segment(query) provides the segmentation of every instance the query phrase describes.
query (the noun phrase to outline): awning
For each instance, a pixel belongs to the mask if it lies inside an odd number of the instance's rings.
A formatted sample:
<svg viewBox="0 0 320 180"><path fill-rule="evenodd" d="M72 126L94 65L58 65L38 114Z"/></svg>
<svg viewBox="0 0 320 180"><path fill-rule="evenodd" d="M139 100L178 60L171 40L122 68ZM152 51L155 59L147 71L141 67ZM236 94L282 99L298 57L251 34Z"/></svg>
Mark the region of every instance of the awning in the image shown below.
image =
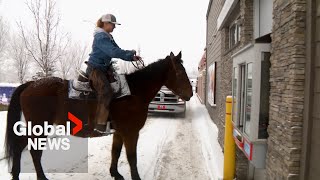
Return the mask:
<svg viewBox="0 0 320 180"><path fill-rule="evenodd" d="M217 20L217 29L220 30L221 30L228 18L234 8L235 8L236 4L240 1L238 0L226 0L222 9Z"/></svg>

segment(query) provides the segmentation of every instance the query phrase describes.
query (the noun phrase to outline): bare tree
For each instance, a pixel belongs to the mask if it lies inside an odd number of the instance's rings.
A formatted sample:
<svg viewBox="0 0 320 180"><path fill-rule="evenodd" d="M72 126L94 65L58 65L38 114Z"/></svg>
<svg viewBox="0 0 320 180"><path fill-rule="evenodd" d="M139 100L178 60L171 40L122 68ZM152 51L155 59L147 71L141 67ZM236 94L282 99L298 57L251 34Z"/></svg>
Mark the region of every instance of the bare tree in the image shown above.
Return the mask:
<svg viewBox="0 0 320 180"><path fill-rule="evenodd" d="M88 55L87 48L87 46L83 46L78 43L72 43L66 50L65 56L61 57L58 61L60 73L63 79L71 78L75 78L78 70L80 69L82 64L86 59Z"/></svg>
<svg viewBox="0 0 320 180"><path fill-rule="evenodd" d="M40 68L41 72L36 73L39 75L46 77L52 76L56 69L55 64L59 58L63 55L66 48L68 44L68 34L61 33L59 30L60 18L56 11L56 4L55 0L27 0L26 4L32 15L34 25L32 29L24 29L25 26L20 22L18 22L18 26L26 48L28 53Z"/></svg>
<svg viewBox="0 0 320 180"><path fill-rule="evenodd" d="M4 55L4 50L5 52L8 42L8 32L9 27L2 17L0 15L0 60L2 59Z"/></svg>
<svg viewBox="0 0 320 180"><path fill-rule="evenodd" d="M75 78L77 74L78 69L79 71L81 67L81 66L84 62L84 61L88 59L88 55L89 55L88 51L88 47L86 44L85 46L81 45L78 42L75 46L74 52L75 51L79 52L78 53L78 56L76 60L75 58L73 70L74 76Z"/></svg>
<svg viewBox="0 0 320 180"><path fill-rule="evenodd" d="M9 56L13 61L16 68L17 72L18 79L20 83L24 83L27 71L28 65L30 60L30 56L28 56L28 54L27 49L26 49L22 38L20 37L12 37L12 40L10 45L10 49L8 50L8 54Z"/></svg>

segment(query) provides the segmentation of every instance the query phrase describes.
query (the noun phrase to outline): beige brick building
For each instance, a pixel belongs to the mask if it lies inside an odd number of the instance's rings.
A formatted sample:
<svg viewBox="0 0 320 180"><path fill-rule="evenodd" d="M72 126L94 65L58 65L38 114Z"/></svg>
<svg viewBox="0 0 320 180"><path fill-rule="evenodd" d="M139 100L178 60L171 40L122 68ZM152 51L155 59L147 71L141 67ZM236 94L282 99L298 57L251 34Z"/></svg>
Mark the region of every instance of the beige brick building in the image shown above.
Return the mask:
<svg viewBox="0 0 320 180"><path fill-rule="evenodd" d="M225 103L226 95L234 95L233 112L234 135L237 143L237 165L236 174L238 179L302 179L320 179L320 133L320 0L210 0L207 13L207 79L205 104L213 120L219 128L219 142L223 147Z"/></svg>
<svg viewBox="0 0 320 180"><path fill-rule="evenodd" d="M199 63L198 68L198 74L197 79L196 92L199 99L201 103L204 103L205 99L205 95L206 77L206 49L205 49L202 57Z"/></svg>

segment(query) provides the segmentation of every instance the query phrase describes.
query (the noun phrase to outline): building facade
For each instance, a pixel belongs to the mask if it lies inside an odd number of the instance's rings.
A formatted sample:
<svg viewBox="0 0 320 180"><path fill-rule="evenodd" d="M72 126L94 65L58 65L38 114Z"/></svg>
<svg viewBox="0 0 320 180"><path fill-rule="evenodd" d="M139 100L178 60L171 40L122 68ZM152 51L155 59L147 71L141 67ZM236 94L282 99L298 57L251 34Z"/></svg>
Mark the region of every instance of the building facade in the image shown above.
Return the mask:
<svg viewBox="0 0 320 180"><path fill-rule="evenodd" d="M233 64L232 55L233 55L253 41L253 19L252 15L253 11L253 5L252 1L245 0L232 2L223 0L212 0L209 4L207 14L207 69L214 66L215 77L214 81L210 76L210 72L207 70L207 94L211 94L208 90L213 86L209 86L213 81L216 87L210 91L213 92L214 103L210 103L210 96L207 96L207 101L206 106L211 117L219 129L219 135L218 139L221 146L223 146L224 136L225 114L225 106L226 96L232 95L232 86ZM236 171L238 179L246 179L248 175L247 172L249 162L246 157L241 151L240 149L237 149L236 164Z"/></svg>
<svg viewBox="0 0 320 180"><path fill-rule="evenodd" d="M320 179L320 143L316 140L320 135L320 39L320 0L210 0L207 13L207 57L206 106L213 120L219 128L219 143L223 146L225 110L225 98L229 95L233 95L233 133L237 148L236 173L237 179Z"/></svg>
<svg viewBox="0 0 320 180"><path fill-rule="evenodd" d="M272 49L270 75L270 82L271 86L270 95L270 117L268 130L269 134L268 143L267 161L266 166L268 179L320 179L320 144L317 138L320 137L320 118L319 114L320 110L319 88L320 82L319 66L320 48L319 44L320 36L320 2L317 0L297 0L285 1L275 0L273 6L273 16Z"/></svg>
<svg viewBox="0 0 320 180"><path fill-rule="evenodd" d="M196 92L201 103L203 104L205 101L205 94L206 76L206 48L201 59L198 66L198 74L197 79Z"/></svg>

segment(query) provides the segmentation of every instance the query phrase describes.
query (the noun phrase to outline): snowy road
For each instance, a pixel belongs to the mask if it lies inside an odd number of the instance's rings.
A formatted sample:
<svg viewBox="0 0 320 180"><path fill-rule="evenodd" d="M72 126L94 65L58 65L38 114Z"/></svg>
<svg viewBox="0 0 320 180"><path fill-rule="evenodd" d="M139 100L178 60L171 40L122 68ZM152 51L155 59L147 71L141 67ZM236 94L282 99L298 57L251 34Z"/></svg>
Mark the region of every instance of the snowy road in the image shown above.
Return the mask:
<svg viewBox="0 0 320 180"><path fill-rule="evenodd" d="M186 118L179 118L168 116L149 116L145 126L140 132L140 136L138 144L138 168L141 178L145 180L184 180L193 179L197 180L218 179L222 178L223 155L217 141L217 128L212 122L204 106L202 106L195 95L187 105L187 113ZM88 155L81 157L76 157L72 163L68 162L58 162L61 164L68 164L70 173L77 166L81 166L85 160L89 161L88 173L71 173L66 174L60 173L46 173L47 177L52 180L71 179L83 180L92 179L112 179L109 173L109 168L111 160L111 153L112 136L89 139ZM123 147L123 151L118 164L120 174L126 179L131 179L129 167ZM0 179L9 179L10 175L7 172L7 166L4 160L0 161ZM31 157L27 151L23 153L22 166L32 168ZM23 180L36 179L35 173L22 173L19 177ZM1 118L0 135L3 135L5 115L2 111ZM43 158L43 167L46 163L45 159L48 155L44 151ZM50 168L51 172L59 171L59 168ZM81 143L84 140L80 138L74 138ZM0 147L2 147L3 138L0 138ZM1 148L0 150L0 160L1 158Z"/></svg>

